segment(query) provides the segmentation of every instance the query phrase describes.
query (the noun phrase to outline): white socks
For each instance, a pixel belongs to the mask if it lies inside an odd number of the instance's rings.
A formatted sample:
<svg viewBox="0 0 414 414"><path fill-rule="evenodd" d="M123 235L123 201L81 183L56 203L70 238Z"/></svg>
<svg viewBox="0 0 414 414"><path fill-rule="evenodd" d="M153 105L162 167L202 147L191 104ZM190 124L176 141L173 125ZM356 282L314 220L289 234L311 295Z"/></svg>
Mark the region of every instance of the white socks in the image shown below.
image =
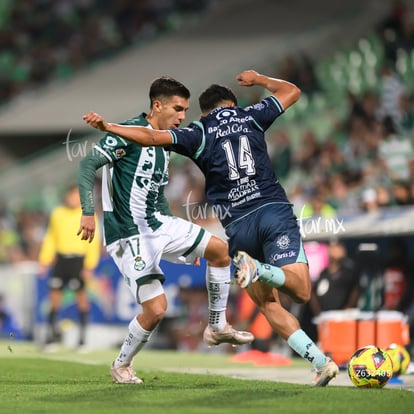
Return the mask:
<svg viewBox="0 0 414 414"><path fill-rule="evenodd" d="M148 331L142 328L135 316L129 325L129 331L126 337L122 346L119 354L113 363L116 368L122 366L130 365L134 357L144 346L148 341L152 332L153 331Z"/></svg>
<svg viewBox="0 0 414 414"><path fill-rule="evenodd" d="M206 278L206 283L209 301L209 324L212 330L217 331L222 331L225 327L227 323L226 312L230 287L230 266L224 267L212 267L207 265Z"/></svg>

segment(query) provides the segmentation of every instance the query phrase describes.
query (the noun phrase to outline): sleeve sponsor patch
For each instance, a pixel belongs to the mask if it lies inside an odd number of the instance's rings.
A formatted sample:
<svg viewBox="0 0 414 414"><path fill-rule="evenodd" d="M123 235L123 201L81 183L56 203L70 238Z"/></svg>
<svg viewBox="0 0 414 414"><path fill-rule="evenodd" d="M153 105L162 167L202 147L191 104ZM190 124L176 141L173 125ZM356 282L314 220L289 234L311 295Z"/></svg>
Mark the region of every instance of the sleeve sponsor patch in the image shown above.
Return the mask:
<svg viewBox="0 0 414 414"><path fill-rule="evenodd" d="M112 152L112 154L115 159L119 159L125 156L126 154L126 153L125 149L121 148L120 148L116 149L116 150Z"/></svg>

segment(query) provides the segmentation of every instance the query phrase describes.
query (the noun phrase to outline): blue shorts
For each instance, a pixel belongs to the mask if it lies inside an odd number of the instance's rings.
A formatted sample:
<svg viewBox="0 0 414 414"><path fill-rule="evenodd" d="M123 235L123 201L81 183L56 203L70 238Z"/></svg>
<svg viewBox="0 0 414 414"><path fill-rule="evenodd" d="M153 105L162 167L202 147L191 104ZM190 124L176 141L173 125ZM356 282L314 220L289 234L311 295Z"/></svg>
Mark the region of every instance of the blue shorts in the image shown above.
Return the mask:
<svg viewBox="0 0 414 414"><path fill-rule="evenodd" d="M266 205L238 220L226 227L226 232L228 239L230 256L234 257L238 250L242 250L261 262L280 267L285 265L299 262L308 263L302 242L299 227L291 205L286 203L274 203Z"/></svg>

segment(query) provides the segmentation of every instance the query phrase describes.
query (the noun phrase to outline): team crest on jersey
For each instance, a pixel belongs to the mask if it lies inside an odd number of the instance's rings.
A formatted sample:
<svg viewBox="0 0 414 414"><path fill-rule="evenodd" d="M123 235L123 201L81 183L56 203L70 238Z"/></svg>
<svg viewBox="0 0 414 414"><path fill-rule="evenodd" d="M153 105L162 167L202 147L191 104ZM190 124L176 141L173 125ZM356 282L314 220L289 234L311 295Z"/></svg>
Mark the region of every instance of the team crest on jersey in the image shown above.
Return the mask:
<svg viewBox="0 0 414 414"><path fill-rule="evenodd" d="M276 242L277 246L281 249L286 249L288 248L290 244L290 240L288 236L287 235L283 235L279 237Z"/></svg>
<svg viewBox="0 0 414 414"><path fill-rule="evenodd" d="M144 260L143 260L141 256L136 256L135 259L134 269L138 271L142 271L145 268L146 264Z"/></svg>

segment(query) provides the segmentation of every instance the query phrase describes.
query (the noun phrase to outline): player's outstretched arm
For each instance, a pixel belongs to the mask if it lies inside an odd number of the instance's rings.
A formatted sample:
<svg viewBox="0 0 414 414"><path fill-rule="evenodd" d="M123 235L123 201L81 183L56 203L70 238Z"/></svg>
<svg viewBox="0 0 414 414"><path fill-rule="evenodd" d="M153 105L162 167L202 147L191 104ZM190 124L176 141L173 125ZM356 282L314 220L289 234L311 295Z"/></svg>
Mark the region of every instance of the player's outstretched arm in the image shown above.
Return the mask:
<svg viewBox="0 0 414 414"><path fill-rule="evenodd" d="M86 123L95 128L121 137L142 146L169 146L172 142L172 137L168 131L157 130L153 130L145 127L125 125L122 125L114 123L109 123L99 114L93 112L89 112L82 117Z"/></svg>
<svg viewBox="0 0 414 414"><path fill-rule="evenodd" d="M301 94L301 90L295 85L287 81L280 79L269 77L252 70L246 70L239 74L236 78L241 86L254 86L254 85L263 87L272 93L279 101L283 106L285 110L296 102L299 98Z"/></svg>

